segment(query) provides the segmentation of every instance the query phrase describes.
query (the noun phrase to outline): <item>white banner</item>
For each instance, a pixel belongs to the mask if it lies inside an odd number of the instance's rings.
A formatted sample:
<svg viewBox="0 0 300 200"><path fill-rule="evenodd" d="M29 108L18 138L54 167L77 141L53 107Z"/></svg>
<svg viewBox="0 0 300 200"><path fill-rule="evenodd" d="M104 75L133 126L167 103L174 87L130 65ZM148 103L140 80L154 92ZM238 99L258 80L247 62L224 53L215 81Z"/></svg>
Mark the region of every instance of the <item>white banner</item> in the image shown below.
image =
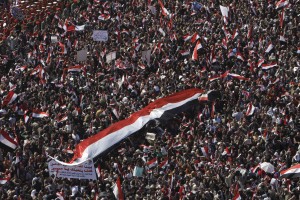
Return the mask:
<svg viewBox="0 0 300 200"><path fill-rule="evenodd" d="M81 164L74 166L66 166L59 163L54 160L51 160L48 164L49 176L54 175L59 178L65 178L84 179L89 179L96 180L96 175L94 166L92 161L87 161Z"/></svg>
<svg viewBox="0 0 300 200"><path fill-rule="evenodd" d="M77 51L77 60L78 62L85 61L87 58L87 49L83 49L79 51Z"/></svg>
<svg viewBox="0 0 300 200"><path fill-rule="evenodd" d="M109 63L113 60L117 59L116 58L116 51L112 52L111 52L106 55L106 62Z"/></svg>
<svg viewBox="0 0 300 200"><path fill-rule="evenodd" d="M94 41L104 41L104 42L108 41L108 31L106 30L93 30L93 34L92 36Z"/></svg>

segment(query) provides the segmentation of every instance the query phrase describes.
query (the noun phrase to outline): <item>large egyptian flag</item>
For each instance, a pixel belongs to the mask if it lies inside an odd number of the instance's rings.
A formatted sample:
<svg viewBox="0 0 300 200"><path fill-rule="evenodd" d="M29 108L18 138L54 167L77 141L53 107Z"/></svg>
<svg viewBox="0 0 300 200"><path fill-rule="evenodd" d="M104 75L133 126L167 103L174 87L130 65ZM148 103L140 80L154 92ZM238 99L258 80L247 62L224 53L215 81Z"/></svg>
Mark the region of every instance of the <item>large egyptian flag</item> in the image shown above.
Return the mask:
<svg viewBox="0 0 300 200"><path fill-rule="evenodd" d="M174 94L157 100L151 103L147 106L141 110L137 112L132 114L129 118L120 121L116 123L101 131L95 135L88 138L79 143L75 148L74 156L71 163L66 163L59 161L58 162L64 165L77 165L89 159L93 159L94 158L102 153L106 152L109 148L138 131L146 125L149 121L154 119L170 117L177 113L187 110L190 106L197 102L198 97L204 92L200 89L189 89Z"/></svg>
<svg viewBox="0 0 300 200"><path fill-rule="evenodd" d="M287 169L280 172L280 178L293 178L300 177L300 164L296 164L298 165L295 165Z"/></svg>

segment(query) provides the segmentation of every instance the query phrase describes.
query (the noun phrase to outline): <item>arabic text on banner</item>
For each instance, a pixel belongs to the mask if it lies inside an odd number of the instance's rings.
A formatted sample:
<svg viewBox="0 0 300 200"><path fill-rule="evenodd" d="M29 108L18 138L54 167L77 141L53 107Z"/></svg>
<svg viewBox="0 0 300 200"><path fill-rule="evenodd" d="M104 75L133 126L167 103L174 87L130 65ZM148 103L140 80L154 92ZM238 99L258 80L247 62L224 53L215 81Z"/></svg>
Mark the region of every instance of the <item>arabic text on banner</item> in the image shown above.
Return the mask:
<svg viewBox="0 0 300 200"><path fill-rule="evenodd" d="M84 179L89 179L96 180L96 175L94 166L92 161L88 161L76 166L66 166L59 163L54 160L52 160L48 163L48 167L50 176L53 175L54 175L59 178L65 178Z"/></svg>

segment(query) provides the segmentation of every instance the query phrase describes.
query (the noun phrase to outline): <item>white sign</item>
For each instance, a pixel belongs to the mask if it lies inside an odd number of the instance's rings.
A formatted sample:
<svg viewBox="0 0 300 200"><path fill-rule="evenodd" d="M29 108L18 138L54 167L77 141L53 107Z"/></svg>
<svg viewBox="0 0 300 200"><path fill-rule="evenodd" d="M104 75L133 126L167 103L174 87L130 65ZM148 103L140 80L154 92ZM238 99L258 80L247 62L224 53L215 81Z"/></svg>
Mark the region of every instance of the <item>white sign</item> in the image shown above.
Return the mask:
<svg viewBox="0 0 300 200"><path fill-rule="evenodd" d="M222 14L222 16L228 17L229 8L227 7L223 7L225 6L220 5L220 9Z"/></svg>
<svg viewBox="0 0 300 200"><path fill-rule="evenodd" d="M142 51L142 61L143 59L145 61L146 59L148 66L150 66L150 62L151 50L146 50L148 51Z"/></svg>
<svg viewBox="0 0 300 200"><path fill-rule="evenodd" d="M52 160L48 163L48 167L50 176L53 175L54 175L59 178L65 178L84 179L89 179L96 180L96 175L94 166L92 161L87 161L81 164L74 166L66 166L59 163L54 160Z"/></svg>
<svg viewBox="0 0 300 200"><path fill-rule="evenodd" d="M154 133L147 133L145 139L148 140L154 141L156 136L156 134Z"/></svg>
<svg viewBox="0 0 300 200"><path fill-rule="evenodd" d="M75 26L75 31L83 31L85 27L85 25L80 25L82 26Z"/></svg>
<svg viewBox="0 0 300 200"><path fill-rule="evenodd" d="M154 6L148 6L149 9L153 15L156 15L157 10L156 9Z"/></svg>
<svg viewBox="0 0 300 200"><path fill-rule="evenodd" d="M87 58L87 49L83 49L79 51L77 51L77 60L78 62L85 61Z"/></svg>
<svg viewBox="0 0 300 200"><path fill-rule="evenodd" d="M106 62L109 63L113 60L117 59L116 58L116 51L112 52L111 52L106 55Z"/></svg>
<svg viewBox="0 0 300 200"><path fill-rule="evenodd" d="M57 36L51 36L51 42L53 43L57 43L58 41Z"/></svg>
<svg viewBox="0 0 300 200"><path fill-rule="evenodd" d="M166 34L165 33L162 28L159 28L159 32L165 37Z"/></svg>
<svg viewBox="0 0 300 200"><path fill-rule="evenodd" d="M104 42L108 41L108 31L106 30L93 30L93 34L92 36L94 41L104 41Z"/></svg>

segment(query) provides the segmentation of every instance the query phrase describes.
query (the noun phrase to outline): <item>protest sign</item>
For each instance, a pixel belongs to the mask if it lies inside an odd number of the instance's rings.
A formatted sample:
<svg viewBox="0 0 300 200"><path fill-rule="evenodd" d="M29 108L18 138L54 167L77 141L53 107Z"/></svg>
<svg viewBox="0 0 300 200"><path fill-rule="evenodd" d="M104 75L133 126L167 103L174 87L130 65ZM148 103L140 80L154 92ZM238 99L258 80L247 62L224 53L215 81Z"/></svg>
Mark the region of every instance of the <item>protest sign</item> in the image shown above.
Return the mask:
<svg viewBox="0 0 300 200"><path fill-rule="evenodd" d="M57 36L51 36L51 43L57 43L58 41L58 40Z"/></svg>
<svg viewBox="0 0 300 200"><path fill-rule="evenodd" d="M140 177L144 176L143 175L143 172L144 168L142 167L135 166L133 173L133 176Z"/></svg>
<svg viewBox="0 0 300 200"><path fill-rule="evenodd" d="M104 41L104 42L108 41L108 31L106 30L93 30L93 34L92 36L94 41Z"/></svg>
<svg viewBox="0 0 300 200"><path fill-rule="evenodd" d="M149 131L146 135L145 139L147 140L154 141L156 137L156 134L154 133L149 133Z"/></svg>
<svg viewBox="0 0 300 200"><path fill-rule="evenodd" d="M149 9L153 15L156 15L157 10L156 9L154 6L148 6Z"/></svg>
<svg viewBox="0 0 300 200"><path fill-rule="evenodd" d="M96 175L94 166L92 161L90 161L90 160L78 165L72 166L66 166L59 163L54 160L51 160L48 164L48 168L50 176L53 175L54 175L59 178L65 178L84 179L89 179L96 180Z"/></svg>
<svg viewBox="0 0 300 200"><path fill-rule="evenodd" d="M227 7L223 7L225 6L220 5L220 9L222 14L222 16L227 17L228 17L229 8Z"/></svg>
<svg viewBox="0 0 300 200"><path fill-rule="evenodd" d="M85 29L85 25L80 25L82 26L75 26L75 31L83 31Z"/></svg>
<svg viewBox="0 0 300 200"><path fill-rule="evenodd" d="M117 59L116 58L116 51L112 52L111 52L106 55L106 62L109 63L113 60Z"/></svg>
<svg viewBox="0 0 300 200"><path fill-rule="evenodd" d="M87 58L87 49L83 49L79 51L77 51L77 60L78 62L85 61Z"/></svg>
<svg viewBox="0 0 300 200"><path fill-rule="evenodd" d="M150 62L151 50L145 50L147 51L142 51L142 60L147 61L148 66L150 66Z"/></svg>

